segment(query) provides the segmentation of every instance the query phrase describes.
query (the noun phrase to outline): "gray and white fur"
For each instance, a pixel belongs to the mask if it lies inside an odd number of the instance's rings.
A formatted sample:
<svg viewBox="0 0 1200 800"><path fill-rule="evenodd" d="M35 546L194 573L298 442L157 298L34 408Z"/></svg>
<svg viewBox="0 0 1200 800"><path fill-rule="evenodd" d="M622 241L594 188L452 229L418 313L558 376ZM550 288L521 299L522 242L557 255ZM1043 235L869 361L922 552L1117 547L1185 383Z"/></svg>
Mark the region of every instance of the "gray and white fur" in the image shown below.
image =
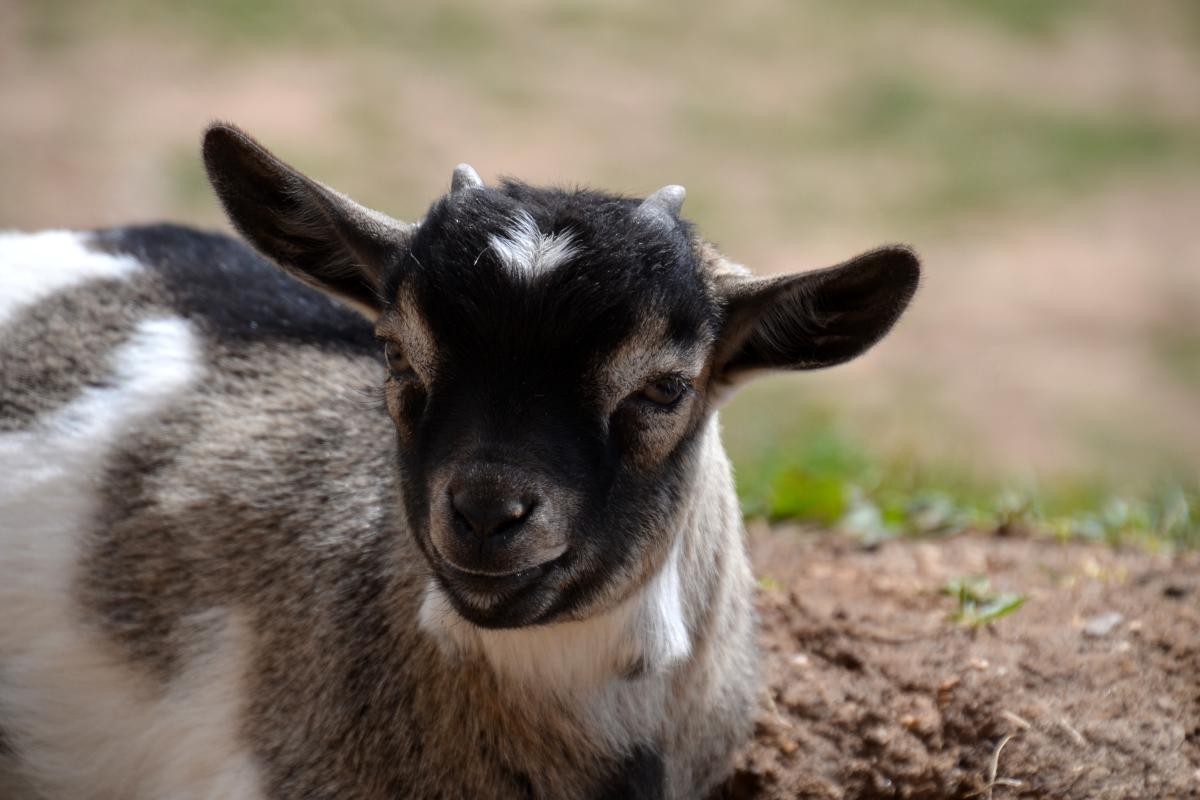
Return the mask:
<svg viewBox="0 0 1200 800"><path fill-rule="evenodd" d="M679 218L683 189L669 186L643 202L598 192L487 185L465 164L420 224L399 223L299 174L233 126L213 125L203 147L209 175L234 224L276 267L233 238L172 226L0 235L0 796L17 800L169 800L293 798L700 798L718 790L748 732L758 692L750 573L730 467L720 443L716 407L750 373L838 364L865 350L891 328L917 287L918 263L907 248L884 248L828 270L760 280L728 262Z"/></svg>

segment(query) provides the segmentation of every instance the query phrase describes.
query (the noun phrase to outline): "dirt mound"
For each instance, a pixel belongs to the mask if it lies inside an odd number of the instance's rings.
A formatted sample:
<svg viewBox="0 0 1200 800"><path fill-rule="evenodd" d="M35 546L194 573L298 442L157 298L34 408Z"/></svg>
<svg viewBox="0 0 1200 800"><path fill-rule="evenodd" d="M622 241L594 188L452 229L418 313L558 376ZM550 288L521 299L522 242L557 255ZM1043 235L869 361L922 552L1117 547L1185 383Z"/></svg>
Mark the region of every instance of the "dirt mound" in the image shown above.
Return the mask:
<svg viewBox="0 0 1200 800"><path fill-rule="evenodd" d="M1082 544L971 535L935 542L893 541L868 551L844 539L781 530L753 532L752 547L757 572L763 579L758 603L768 691L753 744L743 755L728 794L739 800L770 798L1200 798L1200 553L1173 559ZM949 580L987 574L994 590L1019 592L1029 598L1021 609L989 626L972 628L948 620L959 602L941 591Z"/></svg>

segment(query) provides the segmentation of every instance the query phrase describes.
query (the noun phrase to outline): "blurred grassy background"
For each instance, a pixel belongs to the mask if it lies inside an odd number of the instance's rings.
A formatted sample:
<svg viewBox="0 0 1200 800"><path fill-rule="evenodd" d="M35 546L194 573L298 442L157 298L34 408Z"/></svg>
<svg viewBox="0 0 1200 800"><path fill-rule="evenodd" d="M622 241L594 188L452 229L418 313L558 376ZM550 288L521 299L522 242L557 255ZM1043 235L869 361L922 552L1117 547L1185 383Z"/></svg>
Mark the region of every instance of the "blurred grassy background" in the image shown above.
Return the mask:
<svg viewBox="0 0 1200 800"><path fill-rule="evenodd" d="M868 537L1030 521L1066 535L1196 542L1200 415L1200 5L1193 0L931 0L837 3L748 0L734 4L615 2L323 2L0 0L0 227L93 226L163 218L224 227L199 169L197 134L212 117L235 120L306 171L391 214L412 219L445 187L453 164L469 160L487 178L509 173L536 182L595 185L641 195L671 181L689 187L686 214L733 257L764 273L824 266L884 241L911 241L925 257L928 272L917 304L895 334L865 358L837 370L763 380L730 406L724 421L750 513L810 519Z"/></svg>

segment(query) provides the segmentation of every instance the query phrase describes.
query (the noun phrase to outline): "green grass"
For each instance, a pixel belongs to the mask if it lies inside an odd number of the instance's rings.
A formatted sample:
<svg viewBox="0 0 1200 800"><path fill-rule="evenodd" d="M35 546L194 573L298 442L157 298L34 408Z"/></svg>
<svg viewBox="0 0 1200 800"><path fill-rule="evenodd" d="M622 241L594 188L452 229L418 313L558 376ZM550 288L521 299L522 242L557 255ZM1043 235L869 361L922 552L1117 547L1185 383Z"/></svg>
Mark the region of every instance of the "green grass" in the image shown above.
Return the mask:
<svg viewBox="0 0 1200 800"><path fill-rule="evenodd" d="M1010 57L1021 58L1026 35L1046 36L1084 19L1116 27L1128 12L1113 2L1073 0L923 0L903 6L875 1L852 13L814 2L738 10L716 8L697 15L678 3L629 5L551 4L510 8L463 0L391 4L377 0L348 0L344 3L153 0L115 0L100 7L75 0L48 0L29 6L31 36L59 46L104 34L186 41L225 60L288 50L307 55L332 54L372 75L371 86L387 86L389 69L424 70L436 82L448 82L493 111L498 130L520 127L537 115L572 115L555 80L561 62L591 65L598 86L615 79L605 74L616 66L623 81L631 68L665 97L659 113L668 118L679 173L690 176L694 197L713 196L743 168L763 178L768 231L794 230L800 219L817 226L827 219L880 219L911 230L915 222L946 226L980 211L1018 207L1049 194L1053 201L1082 194L1114 175L1148 168L1200 170L1200 129L1131 99L1128 106L1082 112L1066 98L1035 89L1018 97L966 92L905 62L902 46L895 54L862 48L861 32L891 22L927 21L968 37L993 35L977 29L980 19L1011 40ZM405 104L383 92L348 84L345 92L368 110L358 115L409 124L394 112ZM794 72L801 87L813 82L801 74L815 65L804 53L815 52L830 63L813 95L787 88ZM643 180L647 167L633 152L611 152L613 162L631 164L630 187ZM725 219L740 228L749 222L731 202L698 219ZM846 175L834 193L811 176ZM764 97L746 84L775 84L780 88ZM616 168L603 177L623 178Z"/></svg>
<svg viewBox="0 0 1200 800"><path fill-rule="evenodd" d="M801 521L831 528L870 543L896 537L922 537L947 535L967 530L1024 530L1047 536L1168 550L1200 548L1200 492L1181 480L1164 480L1138 496L1093 476L1061 477L1047 483L1025 486L1001 477L980 475L959 465L920 460L909 454L877 452L845 431L834 412L814 410L792 419L783 438L759 439L753 430L739 427L748 441L730 442L744 513L774 521Z"/></svg>
<svg viewBox="0 0 1200 800"><path fill-rule="evenodd" d="M73 42L94 35L97 29L147 36L166 32L215 49L247 52L294 47L344 53L357 57L363 48L384 52L395 48L436 58L445 67L483 56L497 46L491 23L499 11L479 2L457 2L404 4L367 0L348 0L337 4L280 0L216 0L201 3L184 0L116 0L95 8L78 0L49 0L31 5L32 29L36 42L51 46Z"/></svg>
<svg viewBox="0 0 1200 800"><path fill-rule="evenodd" d="M1133 170L1168 167L1200 170L1200 130L1192 125L1127 111L1087 112L987 96L968 95L922 83L899 70L889 75L869 73L857 77L821 107L784 111L756 108L722 96L693 98L692 104L681 108L677 125L695 146L720 151L752 152L785 164L832 158L847 162L845 173L874 181L857 193L866 209L892 221L952 220L968 213L1013 207L1041 198L1056 199L1089 190L1104 180ZM857 158L902 166L895 176L850 169Z"/></svg>
<svg viewBox="0 0 1200 800"><path fill-rule="evenodd" d="M1063 32L1068 25L1086 16L1102 16L1110 13L1104 6L1112 6L1098 0L966 0L927 0L916 5L929 14L939 16L953 14L973 19L992 26L1005 33L1015 34L1024 37L1044 40Z"/></svg>
<svg viewBox="0 0 1200 800"><path fill-rule="evenodd" d="M1157 361L1175 380L1192 389L1200 389L1200 323L1191 320L1181 313L1178 321L1164 320L1151 331L1150 350Z"/></svg>

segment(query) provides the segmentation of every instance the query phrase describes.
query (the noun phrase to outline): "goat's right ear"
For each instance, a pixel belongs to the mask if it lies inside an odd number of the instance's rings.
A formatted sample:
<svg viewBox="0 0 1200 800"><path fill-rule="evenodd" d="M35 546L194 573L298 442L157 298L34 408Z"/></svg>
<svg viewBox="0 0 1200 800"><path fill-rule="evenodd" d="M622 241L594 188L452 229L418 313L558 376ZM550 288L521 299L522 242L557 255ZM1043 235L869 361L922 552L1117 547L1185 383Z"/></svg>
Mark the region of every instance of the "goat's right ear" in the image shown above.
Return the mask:
<svg viewBox="0 0 1200 800"><path fill-rule="evenodd" d="M870 348L890 330L911 301L919 283L920 265L915 253L905 246L890 246L871 251L836 266L817 271L759 279L742 276L732 277L722 289L727 310L716 353L714 375L718 385L727 390L754 373L769 370L807 370L832 366L853 359Z"/></svg>
<svg viewBox="0 0 1200 800"><path fill-rule="evenodd" d="M404 223L357 204L349 198L305 176L281 161L247 134L232 125L216 122L206 130L203 141L203 157L208 177L233 225L259 250L294 277L348 303L373 320L383 308L381 293L385 271L402 257L417 226Z"/></svg>

